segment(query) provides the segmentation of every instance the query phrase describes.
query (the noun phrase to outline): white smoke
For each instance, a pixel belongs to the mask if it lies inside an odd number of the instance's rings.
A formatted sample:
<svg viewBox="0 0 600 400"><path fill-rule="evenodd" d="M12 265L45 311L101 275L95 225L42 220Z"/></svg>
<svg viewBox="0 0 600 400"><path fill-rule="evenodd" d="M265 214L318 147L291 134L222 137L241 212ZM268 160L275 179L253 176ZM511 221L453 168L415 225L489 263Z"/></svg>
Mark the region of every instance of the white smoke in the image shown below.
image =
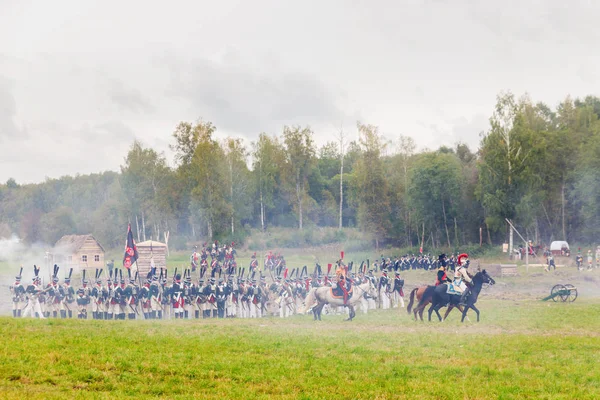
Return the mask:
<svg viewBox="0 0 600 400"><path fill-rule="evenodd" d="M11 238L7 239L0 239L0 262L4 262L9 261L15 258L24 247L19 238L15 234Z"/></svg>
<svg viewBox="0 0 600 400"><path fill-rule="evenodd" d="M21 282L26 286L31 282L34 275L33 266L36 265L40 268L40 276L44 285L49 282L53 267L52 260L48 256L52 247L42 243L37 243L29 245L21 241L18 236L13 235L9 238L0 239L0 314L8 313L10 308L10 297L9 286L13 284L16 276L19 274L21 266L23 267L22 278Z"/></svg>

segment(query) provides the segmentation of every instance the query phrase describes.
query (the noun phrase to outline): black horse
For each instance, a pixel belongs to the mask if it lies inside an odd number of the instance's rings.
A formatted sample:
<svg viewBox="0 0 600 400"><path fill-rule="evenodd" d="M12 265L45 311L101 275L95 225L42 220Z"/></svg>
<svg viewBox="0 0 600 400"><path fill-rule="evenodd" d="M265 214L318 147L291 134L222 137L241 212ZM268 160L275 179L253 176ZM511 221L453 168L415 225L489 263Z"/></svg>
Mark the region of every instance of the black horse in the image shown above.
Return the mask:
<svg viewBox="0 0 600 400"><path fill-rule="evenodd" d="M477 273L472 279L472 287L469 289L470 293L467 298L465 307L462 312L461 322L463 323L469 309L473 309L477 314L477 320L479 323L480 311L475 307L479 294L484 283L492 285L495 284L494 279L484 270ZM450 309L459 306L460 299L461 295L452 295L447 293L447 284L441 284L443 285L436 286L432 298L432 304L428 311L429 321L431 321L432 312L435 311L440 321L442 321L442 318L438 310L447 305Z"/></svg>

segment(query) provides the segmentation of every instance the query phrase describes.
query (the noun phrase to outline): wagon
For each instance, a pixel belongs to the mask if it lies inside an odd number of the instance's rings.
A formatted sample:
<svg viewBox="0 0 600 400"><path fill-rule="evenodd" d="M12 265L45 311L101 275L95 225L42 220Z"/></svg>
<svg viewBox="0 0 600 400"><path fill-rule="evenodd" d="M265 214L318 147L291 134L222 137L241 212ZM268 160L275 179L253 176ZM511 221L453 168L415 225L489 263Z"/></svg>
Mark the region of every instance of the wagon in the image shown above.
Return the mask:
<svg viewBox="0 0 600 400"><path fill-rule="evenodd" d="M564 241L553 241L550 246L550 251L553 256L570 256L570 248L568 242Z"/></svg>

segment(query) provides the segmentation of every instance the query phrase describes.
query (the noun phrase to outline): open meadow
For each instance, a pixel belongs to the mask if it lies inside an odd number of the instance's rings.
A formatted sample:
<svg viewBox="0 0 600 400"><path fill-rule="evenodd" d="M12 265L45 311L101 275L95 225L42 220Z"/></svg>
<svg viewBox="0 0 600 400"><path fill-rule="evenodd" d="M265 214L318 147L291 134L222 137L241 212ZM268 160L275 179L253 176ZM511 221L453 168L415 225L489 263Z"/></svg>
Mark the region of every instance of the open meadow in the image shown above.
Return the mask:
<svg viewBox="0 0 600 400"><path fill-rule="evenodd" d="M520 277L496 278L497 284L485 290L480 297L481 322L477 323L473 313L469 322L461 323L459 313L453 310L446 322L414 322L405 309L377 310L366 315L359 312L355 321L345 322L342 315L325 315L322 322L314 322L310 315L297 315L287 319L267 318L256 320L82 321L78 320L44 320L0 318L0 399L67 398L97 399L110 398L138 398L207 399L244 398L366 399L387 398L453 399L460 398L492 399L535 398L592 399L600 397L600 271L578 272L572 268L559 268L556 272L544 273L542 268L531 267L528 273L519 266ZM555 283L572 283L579 289L579 298L573 303L541 302ZM433 281L434 272L409 271L404 274L406 299L413 286Z"/></svg>

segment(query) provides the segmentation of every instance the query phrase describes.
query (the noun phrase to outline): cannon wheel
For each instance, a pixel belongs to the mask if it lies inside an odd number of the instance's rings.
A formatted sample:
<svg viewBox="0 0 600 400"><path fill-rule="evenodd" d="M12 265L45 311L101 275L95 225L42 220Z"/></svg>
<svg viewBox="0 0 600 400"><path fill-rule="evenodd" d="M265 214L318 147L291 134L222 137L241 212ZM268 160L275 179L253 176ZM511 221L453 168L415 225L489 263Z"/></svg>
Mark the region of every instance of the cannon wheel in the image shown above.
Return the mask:
<svg viewBox="0 0 600 400"><path fill-rule="evenodd" d="M551 289L551 293L552 299L555 302L559 301L559 299L564 302L566 301L567 297L567 295L561 294L561 291L566 290L565 286L561 284L557 284Z"/></svg>
<svg viewBox="0 0 600 400"><path fill-rule="evenodd" d="M567 301L572 302L573 302L577 299L578 295L577 289L572 285L570 284L565 284L564 286L568 291L569 289L569 293L567 297Z"/></svg>

